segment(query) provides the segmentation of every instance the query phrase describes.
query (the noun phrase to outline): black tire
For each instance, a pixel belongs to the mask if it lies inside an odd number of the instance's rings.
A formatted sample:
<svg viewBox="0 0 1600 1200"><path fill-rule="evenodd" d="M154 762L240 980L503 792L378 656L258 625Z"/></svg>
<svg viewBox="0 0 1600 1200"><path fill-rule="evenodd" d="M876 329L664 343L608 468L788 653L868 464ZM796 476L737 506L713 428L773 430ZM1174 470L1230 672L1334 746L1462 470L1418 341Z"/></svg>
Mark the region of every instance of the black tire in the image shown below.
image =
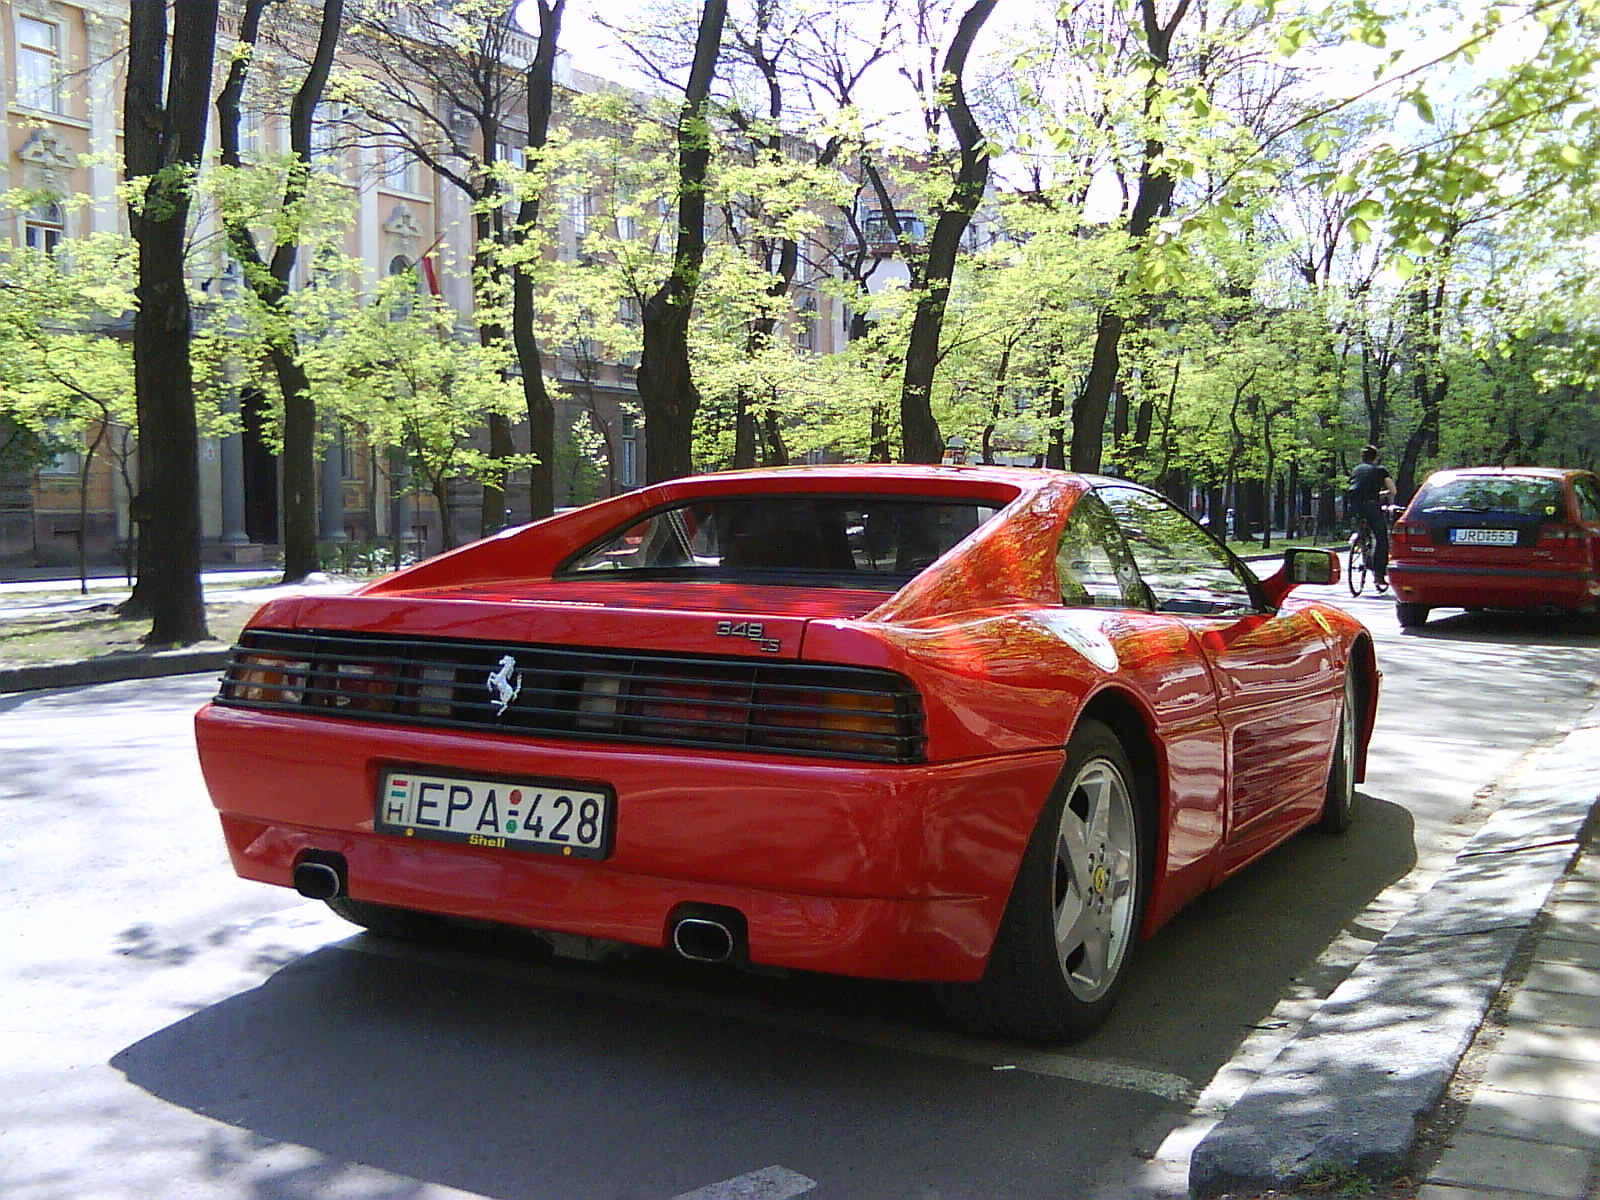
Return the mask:
<svg viewBox="0 0 1600 1200"><path fill-rule="evenodd" d="M345 895L325 901L329 908L342 918L379 936L415 941L435 939L446 930L446 919L438 915L356 900Z"/></svg>
<svg viewBox="0 0 1600 1200"><path fill-rule="evenodd" d="M1346 582L1352 596L1360 596L1365 586L1368 574L1368 568L1364 540L1356 539L1350 545L1347 556Z"/></svg>
<svg viewBox="0 0 1600 1200"><path fill-rule="evenodd" d="M1399 625L1403 628L1413 628L1423 626L1431 609L1425 604L1401 601L1396 604L1396 612Z"/></svg>
<svg viewBox="0 0 1600 1200"><path fill-rule="evenodd" d="M1322 812L1317 824L1319 830L1326 833L1344 833L1352 824L1360 732L1361 700L1356 687L1357 673L1350 669L1345 677L1338 730L1327 782Z"/></svg>
<svg viewBox="0 0 1600 1200"><path fill-rule="evenodd" d="M1086 1035L1106 1018L1125 980L1143 914L1152 857L1152 822L1121 740L1104 724L1087 720L1071 738L1061 779L1043 810L1026 849L983 978L974 984L940 985L936 992L948 1018L972 1031L1051 1041L1075 1039ZM1061 915L1077 912L1065 935L1056 933Z"/></svg>

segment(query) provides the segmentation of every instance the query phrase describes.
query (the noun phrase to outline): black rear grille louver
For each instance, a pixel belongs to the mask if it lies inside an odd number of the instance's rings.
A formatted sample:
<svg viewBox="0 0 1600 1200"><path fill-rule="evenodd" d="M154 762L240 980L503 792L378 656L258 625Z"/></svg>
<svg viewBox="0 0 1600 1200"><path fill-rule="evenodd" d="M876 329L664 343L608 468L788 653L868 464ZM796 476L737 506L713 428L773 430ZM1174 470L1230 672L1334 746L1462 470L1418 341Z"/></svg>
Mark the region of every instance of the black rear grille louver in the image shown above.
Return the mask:
<svg viewBox="0 0 1600 1200"><path fill-rule="evenodd" d="M246 630L225 668L217 704L251 709L300 712L365 721L547 737L777 753L893 763L922 762L924 745L921 699L910 682L892 672L848 666L665 654L579 647L414 639L368 634L326 634ZM488 679L502 668L503 655L514 659L507 682L518 690L503 712Z"/></svg>

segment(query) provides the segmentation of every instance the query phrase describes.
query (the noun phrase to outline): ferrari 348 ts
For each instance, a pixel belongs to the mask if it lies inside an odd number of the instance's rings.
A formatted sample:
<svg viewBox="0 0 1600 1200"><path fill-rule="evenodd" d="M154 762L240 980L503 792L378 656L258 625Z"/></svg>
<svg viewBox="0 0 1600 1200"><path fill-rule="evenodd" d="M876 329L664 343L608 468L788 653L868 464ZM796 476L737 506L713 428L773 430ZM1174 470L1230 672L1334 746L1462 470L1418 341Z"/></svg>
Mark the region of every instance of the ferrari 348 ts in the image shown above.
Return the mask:
<svg viewBox="0 0 1600 1200"><path fill-rule="evenodd" d="M1337 559L1322 550L1290 549L1280 571L1263 582L1176 506L1146 488L1107 478L1001 467L827 466L729 473L665 482L491 537L341 595L275 599L252 618L196 728L201 761L236 870L244 877L295 888L372 931L397 933L459 917L665 949L690 958L933 983L949 1016L969 1028L1043 1039L1079 1037L1104 1017L1127 973L1133 948L1188 901L1305 827L1346 828L1375 713L1379 676L1368 631L1340 610L1289 594L1299 584L1337 582Z"/></svg>

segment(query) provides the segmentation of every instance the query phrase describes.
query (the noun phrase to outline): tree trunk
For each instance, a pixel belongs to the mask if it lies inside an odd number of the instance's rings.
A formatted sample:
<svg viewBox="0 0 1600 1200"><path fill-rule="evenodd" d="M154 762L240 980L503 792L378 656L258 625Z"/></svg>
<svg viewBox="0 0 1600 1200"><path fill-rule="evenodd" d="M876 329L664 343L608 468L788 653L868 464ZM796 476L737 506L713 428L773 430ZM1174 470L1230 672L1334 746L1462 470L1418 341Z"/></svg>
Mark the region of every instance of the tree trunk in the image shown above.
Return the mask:
<svg viewBox="0 0 1600 1200"><path fill-rule="evenodd" d="M198 436L190 355L191 319L184 268L191 179L203 156L218 11L217 0L194 0L174 8L169 62L166 0L131 0L124 117L126 176L143 184L130 206L130 225L140 254L133 336L136 401L139 423L140 492L132 508L140 525L140 575L133 600L147 609L153 624L145 640L152 645L188 644L208 637L201 580Z"/></svg>
<svg viewBox="0 0 1600 1200"><path fill-rule="evenodd" d="M282 332L268 346L283 403L281 520L285 583L301 580L320 568L317 528L318 464L316 450L317 412L296 339L286 319L279 322ZM313 118L331 72L343 14L343 0L324 0L317 44L310 66L291 103L289 128L291 156L280 209L292 214L304 199L309 180ZM270 260L265 258L256 242L250 214L224 216L230 251L245 267L244 279L264 308L285 319L291 279L298 257L298 236L283 236L272 249ZM253 52L234 55L225 83L216 100L222 163L242 167L239 144L240 105L257 44L262 13L271 0L247 0L240 24L240 44Z"/></svg>
<svg viewBox="0 0 1600 1200"><path fill-rule="evenodd" d="M693 421L701 399L694 385L688 351L688 331L705 251L705 188L711 154L706 107L726 17L727 0L706 0L698 29L692 65L678 124L677 236L671 274L646 301L642 310L643 346L636 382L646 423L646 480L652 483L693 473Z"/></svg>
<svg viewBox="0 0 1600 1200"><path fill-rule="evenodd" d="M513 278L513 342L520 368L529 426L529 448L536 461L530 471L530 515L534 520L553 514L555 507L555 412L542 371L542 357L535 325L535 297L532 264L519 264ZM566 0L537 0L540 25L536 54L527 72L528 144L534 154L546 148L553 111L555 65L562 17ZM512 241L521 246L538 220L541 204L539 196L528 195L521 202Z"/></svg>
<svg viewBox="0 0 1600 1200"><path fill-rule="evenodd" d="M943 107L960 147L960 163L953 188L937 218L920 281L913 282L917 297L906 354L901 403L903 462L938 463L943 455L943 440L932 411L932 389L938 360L943 321L961 241L984 194L989 175L989 148L968 106L963 87L963 74L971 45L994 8L997 0L976 0L964 14L942 64L942 90L947 96Z"/></svg>
<svg viewBox="0 0 1600 1200"><path fill-rule="evenodd" d="M276 342L269 350L283 400L282 453L281 461L284 582L300 581L320 568L316 521L319 484L316 445L316 406L311 396L309 380L296 352Z"/></svg>
<svg viewBox="0 0 1600 1200"><path fill-rule="evenodd" d="M1102 459L1105 423L1120 371L1120 340L1126 324L1125 317L1109 308L1100 313L1091 365L1080 393L1074 398L1071 459L1073 471L1099 472ZM1152 135L1146 140L1136 196L1127 227L1128 238L1137 252L1156 219L1170 208L1176 178L1157 166L1167 148L1162 140ZM1140 0L1145 49L1149 61L1150 79L1145 88L1144 119L1153 123L1159 120L1155 113L1171 59L1171 41L1188 10L1190 0L1180 0L1166 24L1159 23L1154 0ZM1128 280L1126 271L1119 276L1116 290L1120 292Z"/></svg>

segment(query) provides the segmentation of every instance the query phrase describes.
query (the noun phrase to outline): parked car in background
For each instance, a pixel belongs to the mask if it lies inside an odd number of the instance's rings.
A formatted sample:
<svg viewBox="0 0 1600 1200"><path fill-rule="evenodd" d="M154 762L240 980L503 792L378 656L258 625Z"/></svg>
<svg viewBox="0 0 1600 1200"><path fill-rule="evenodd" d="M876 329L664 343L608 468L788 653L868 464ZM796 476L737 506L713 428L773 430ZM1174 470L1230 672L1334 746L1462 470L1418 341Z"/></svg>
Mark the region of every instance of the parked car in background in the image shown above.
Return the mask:
<svg viewBox="0 0 1600 1200"><path fill-rule="evenodd" d="M1046 1039L1080 1036L1104 1017L1126 975L1133 947L1189 901L1305 827L1346 828L1374 717L1380 678L1369 633L1350 615L1291 593L1298 584L1338 582L1338 560L1326 551L1290 549L1279 572L1263 582L1184 513L1150 490L1112 479L998 467L835 466L730 473L665 482L495 536L339 596L282 598L260 610L242 635L215 699L196 716L200 761L238 873L316 897L370 930L406 934L462 917L670 950L687 958L936 983L950 1016L969 1027Z"/></svg>
<svg viewBox="0 0 1600 1200"><path fill-rule="evenodd" d="M1600 481L1589 471L1528 467L1501 468L1477 467L1437 472L1418 490L1393 530L1389 577L1395 593L1399 623L1405 627L1420 626L1435 607L1523 609L1559 613L1594 613L1600 605Z"/></svg>

